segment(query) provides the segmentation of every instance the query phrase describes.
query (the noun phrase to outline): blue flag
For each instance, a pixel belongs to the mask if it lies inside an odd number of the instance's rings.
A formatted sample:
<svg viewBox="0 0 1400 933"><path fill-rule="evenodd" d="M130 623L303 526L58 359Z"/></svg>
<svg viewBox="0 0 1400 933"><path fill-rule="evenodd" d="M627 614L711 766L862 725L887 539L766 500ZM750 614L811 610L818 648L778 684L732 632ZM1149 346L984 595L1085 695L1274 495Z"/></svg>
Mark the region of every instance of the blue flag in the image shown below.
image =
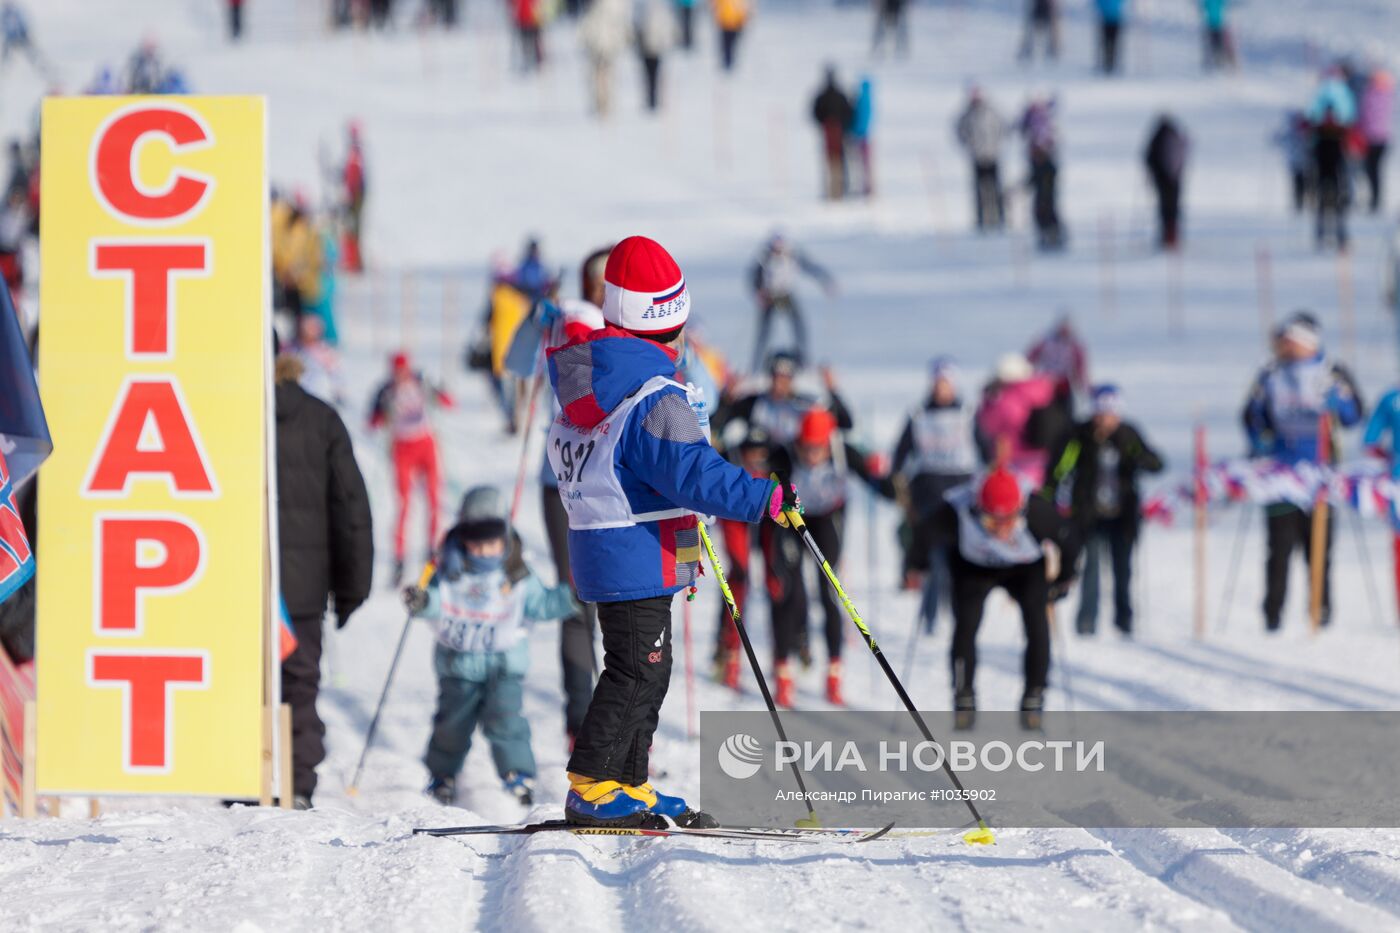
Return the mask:
<svg viewBox="0 0 1400 933"><path fill-rule="evenodd" d="M43 411L28 349L7 287L0 283L0 603L7 599L34 575L35 559L15 502L15 488L30 478L52 451L52 442Z"/></svg>

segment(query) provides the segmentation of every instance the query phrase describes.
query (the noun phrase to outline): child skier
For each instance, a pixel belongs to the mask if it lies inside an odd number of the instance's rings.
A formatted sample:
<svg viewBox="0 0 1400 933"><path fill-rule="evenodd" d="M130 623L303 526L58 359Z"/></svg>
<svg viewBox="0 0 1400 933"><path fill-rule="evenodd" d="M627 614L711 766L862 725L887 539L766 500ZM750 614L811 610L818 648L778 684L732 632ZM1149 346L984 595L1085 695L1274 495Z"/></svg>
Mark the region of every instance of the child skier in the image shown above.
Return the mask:
<svg viewBox="0 0 1400 933"><path fill-rule="evenodd" d="M1071 523L1060 515L1052 503L1038 496L1028 498L1019 478L1000 465L985 475L975 486L970 484L951 491L935 521L921 527L939 533L952 542L950 562L954 626L951 650L956 729L969 729L974 723L976 708L974 685L977 635L987 596L997 587L1003 588L1020 609L1027 639L1021 720L1024 728L1039 729L1050 662L1049 604L1065 596L1073 579L1079 546ZM917 541L908 554L908 570L925 573L930 548Z"/></svg>
<svg viewBox="0 0 1400 933"><path fill-rule="evenodd" d="M526 806L532 804L536 766L530 742L530 725L522 714L523 681L529 662L528 639L530 622L557 620L578 611L567 582L547 589L521 560L507 561L509 531L501 494L493 487L481 486L465 493L457 523L447 534L438 553L437 569L427 589L408 586L403 595L411 614L432 621L438 638L433 662L439 685L438 703L425 761L432 777L426 791L444 805L455 802L456 776L463 766L478 722L489 740L496 769L507 790Z"/></svg>
<svg viewBox="0 0 1400 933"><path fill-rule="evenodd" d="M413 367L407 352L399 351L390 356L391 378L377 390L369 419L371 430L387 426L392 438L391 453L395 472L398 513L395 536L394 569L391 585L396 586L401 582L406 551L406 534L409 503L415 481L421 477L426 487L429 531L429 552L435 545L438 539L440 479L438 450L429 411L433 404L449 407L453 404L451 397L440 389L430 385Z"/></svg>
<svg viewBox="0 0 1400 933"><path fill-rule="evenodd" d="M691 300L680 267L658 243L635 235L614 246L605 268L604 318L610 326L548 352L549 376L562 411L551 427L547 450L568 515L571 570L580 599L597 603L604 648L604 667L570 757L566 820L588 825L664 827L668 816L681 826L714 826L714 818L691 809L683 799L657 793L648 782L648 753L671 675L671 597L697 579L700 553L696 513L756 522L766 515L781 523L798 502L791 484L751 476L719 455L703 431L686 388L673 379Z"/></svg>

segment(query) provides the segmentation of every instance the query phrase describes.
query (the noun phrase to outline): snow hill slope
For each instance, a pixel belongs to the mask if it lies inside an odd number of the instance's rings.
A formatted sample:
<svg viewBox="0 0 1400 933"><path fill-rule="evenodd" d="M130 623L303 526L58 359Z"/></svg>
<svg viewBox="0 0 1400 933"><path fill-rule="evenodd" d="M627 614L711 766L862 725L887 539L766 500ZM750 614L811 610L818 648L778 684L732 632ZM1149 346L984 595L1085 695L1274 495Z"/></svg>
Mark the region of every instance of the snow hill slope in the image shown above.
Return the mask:
<svg viewBox="0 0 1400 933"><path fill-rule="evenodd" d="M451 502L468 484L512 482L520 447L501 435L484 386L455 366L484 289L486 256L538 231L550 259L571 269L589 248L635 231L663 240L685 268L705 330L742 365L753 326L742 275L753 246L779 225L838 275L839 296L809 296L819 354L835 364L867 442L887 448L920 392L929 355L955 353L974 386L1001 351L1022 346L1067 306L1089 341L1094 375L1122 383L1132 413L1180 471L1189 463L1191 424L1205 422L1215 456L1240 452L1235 413L1263 348L1255 288L1257 251L1270 253L1278 311L1312 306L1372 398L1395 376L1396 337L1378 297L1385 223L1358 217L1350 269L1312 253L1302 226L1285 213L1282 163L1266 142L1283 108L1306 100L1320 49L1366 51L1393 59L1400 12L1378 0L1256 2L1237 9L1246 67L1240 76L1200 77L1193 5L1182 0L1138 4L1154 29L1129 28L1126 77L1108 83L1092 75L1089 3L1067 3L1063 63L1024 71L1013 63L1020 0L942 3L915 8L912 59L868 63L865 7L767 6L744 38L737 75L720 79L708 24L695 57L666 63L668 111L644 118L632 60L619 67L619 114L601 126L587 117L582 62L567 24L549 31L550 69L530 81L513 74L499 8L471 1L463 33L327 37L318 28L319 3L248 0L249 38L242 48L224 45L214 0L129 0L121 4L33 2L34 32L69 88L153 31L200 91L269 95L273 178L317 193L319 147L336 148L345 118L359 116L369 141L371 275L342 287L353 424L384 554L394 507L384 449L359 426L386 350L402 342L461 396L441 423ZM860 849L557 837L461 840L410 838L413 825L513 821L524 815L502 791L480 746L469 757L459 810L426 802L421 758L435 698L427 630L414 630L359 797L344 792L403 620L395 595L382 588L345 631L330 635L323 706L330 750L314 812L289 814L180 801L125 801L96 821L74 818L0 826L0 924L9 929L627 929L822 928L1369 929L1395 927L1400 910L1400 831L1002 830L995 848L971 849L950 836L887 840ZM1190 540L1185 529L1150 529L1142 546L1139 639L1067 637L1058 647L1051 706L1087 709L1397 709L1400 645L1386 582L1373 609L1358 540L1384 565L1386 529L1338 523L1336 623L1321 638L1306 636L1299 583L1284 634L1265 642L1258 629L1262 532L1231 509L1212 518L1208 640L1190 639ZM1031 256L1024 229L1003 239L970 236L964 165L949 126L969 79L1010 112L1033 87L1059 90L1063 112L1063 207L1074 243L1065 257ZM816 136L805 115L822 64L831 59L850 77L868 67L878 81L879 200L831 207L817 202ZM1177 113L1196 141L1187 191L1187 248L1179 269L1149 251L1151 210L1138 159L1151 118L1164 107ZM882 506L871 527L863 501L854 509L843 579L892 653L904 654L915 602L895 589L893 514ZM540 628L526 703L542 773L536 817L556 816L565 791L556 642ZM1009 708L1019 696L1020 626L1004 602L989 606L979 692L987 706ZM696 796L696 746L687 741L682 657L654 752L659 785ZM947 623L917 643L909 691L927 709L947 706ZM44 83L13 61L5 72L0 128L17 133ZM892 709L893 695L854 643L847 687L853 706ZM718 604L708 585L693 608L695 664L703 675ZM738 697L700 679L696 703L702 709L759 709L751 681ZM536 567L547 567L533 486L521 522ZM1244 526L1243 568L1230 604L1223 599L1231 546ZM820 664L800 681L799 704L820 708ZM1351 273L1355 323L1344 318L1338 277ZM757 605L751 625L765 644L766 612Z"/></svg>

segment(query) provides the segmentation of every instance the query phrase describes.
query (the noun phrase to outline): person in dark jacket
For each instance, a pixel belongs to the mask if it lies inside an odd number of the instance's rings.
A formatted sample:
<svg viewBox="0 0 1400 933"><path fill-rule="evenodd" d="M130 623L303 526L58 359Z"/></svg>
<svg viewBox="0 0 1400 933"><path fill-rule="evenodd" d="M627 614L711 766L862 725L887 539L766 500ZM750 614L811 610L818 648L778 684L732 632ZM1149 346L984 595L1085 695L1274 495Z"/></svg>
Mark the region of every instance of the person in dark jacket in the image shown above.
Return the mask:
<svg viewBox="0 0 1400 933"><path fill-rule="evenodd" d="M292 355L280 355L277 361L277 382L275 391L280 572L281 593L297 640L297 648L282 663L282 697L292 708L293 787L297 808L308 809L317 783L315 768L324 758L324 726L315 708L319 686L323 620L329 599L340 629L371 592L373 544L369 499L346 427L332 407L307 393L297 384L302 363Z"/></svg>
<svg viewBox="0 0 1400 933"><path fill-rule="evenodd" d="M1242 417L1252 457L1269 458L1282 467L1292 468L1302 464L1336 463L1336 428L1358 426L1366 410L1352 375L1324 352L1319 325L1314 315L1300 310L1283 323L1275 334L1275 360L1261 370L1251 389ZM1263 608L1266 630L1272 633L1280 628L1292 552L1300 548L1306 562L1312 560L1312 502L1282 498L1265 504L1267 527L1266 593ZM1323 558L1323 584L1320 625L1330 622L1330 557L1332 537L1330 513Z"/></svg>
<svg viewBox="0 0 1400 933"><path fill-rule="evenodd" d="M1314 129L1313 152L1314 176L1317 188L1317 208L1315 232L1316 246L1320 250L1326 246L1329 239L1333 240L1340 251L1346 251L1348 243L1347 213L1350 206L1349 171L1347 144L1350 127L1333 107L1328 106Z"/></svg>
<svg viewBox="0 0 1400 933"><path fill-rule="evenodd" d="M853 417L848 407L838 393L835 375L829 368L823 366L821 373L826 393L822 399L795 390L795 383L800 363L790 354L779 352L770 357L770 382L767 389L740 397L724 399L711 420L713 434L722 438L730 433L729 424L736 423L744 425L740 435L755 427L765 431L773 447L789 446L797 440L803 418L814 407L826 407L836 418L838 427L845 432L853 427Z"/></svg>
<svg viewBox="0 0 1400 933"><path fill-rule="evenodd" d="M1144 156L1145 165L1158 198L1160 231L1159 242L1163 249L1172 250L1179 246L1182 180L1190 146L1188 137L1171 116L1165 114L1160 116L1150 137Z"/></svg>
<svg viewBox="0 0 1400 933"><path fill-rule="evenodd" d="M1147 444L1136 426L1122 419L1122 395L1116 385L1102 384L1091 389L1093 416L1077 425L1052 454L1044 497L1053 502L1067 489L1070 512L1084 547L1085 559L1076 628L1080 634L1094 634L1098 615L1101 547L1107 546L1111 559L1114 585L1114 625L1124 636L1132 635L1133 609L1131 598L1132 555L1141 523L1141 502L1137 479L1140 473L1159 473L1165 464L1159 454Z"/></svg>
<svg viewBox="0 0 1400 933"><path fill-rule="evenodd" d="M956 729L972 728L977 707L974 686L976 663L976 639L988 595L1000 586L1020 608L1027 641L1024 663L1025 678L1020 721L1026 729L1040 729L1050 661L1049 604L1063 598L1072 584L1079 543L1071 521L1062 517L1051 503L1038 496L1027 496L1018 478L1004 467L995 467L975 484L967 484L949 493L934 522L923 527L952 541L950 563L954 625L951 653ZM925 573L929 547L917 546L910 551L912 572Z"/></svg>
<svg viewBox="0 0 1400 933"><path fill-rule="evenodd" d="M835 67L827 66L824 85L813 102L812 116L821 133L826 184L824 194L828 200L839 200L845 196L847 189L847 181L845 153L845 138L854 116L854 108L848 96L838 87Z"/></svg>

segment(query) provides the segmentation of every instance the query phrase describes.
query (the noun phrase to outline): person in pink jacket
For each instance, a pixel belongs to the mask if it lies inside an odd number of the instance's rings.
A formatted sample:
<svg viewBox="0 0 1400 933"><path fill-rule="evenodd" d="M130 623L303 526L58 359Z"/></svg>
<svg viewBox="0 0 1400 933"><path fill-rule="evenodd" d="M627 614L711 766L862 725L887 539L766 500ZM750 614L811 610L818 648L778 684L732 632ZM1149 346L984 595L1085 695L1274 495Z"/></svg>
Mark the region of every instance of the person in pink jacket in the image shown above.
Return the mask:
<svg viewBox="0 0 1400 933"><path fill-rule="evenodd" d="M998 361L994 378L987 388L976 415L976 431L979 448L986 462L1002 464L1036 486L1043 484L1048 444L1055 439L1038 436L1047 433L1036 423L1042 420L1041 413L1051 409L1055 398L1055 378L1045 373L1036 373L1027 359L1019 353L1008 353Z"/></svg>
<svg viewBox="0 0 1400 933"><path fill-rule="evenodd" d="M1370 210L1372 214L1380 212L1382 201L1383 164L1392 130L1392 121L1395 99L1395 81L1391 74L1382 68L1377 68L1371 75L1360 100L1358 122L1357 127L1365 145L1364 158L1365 172L1371 193Z"/></svg>

